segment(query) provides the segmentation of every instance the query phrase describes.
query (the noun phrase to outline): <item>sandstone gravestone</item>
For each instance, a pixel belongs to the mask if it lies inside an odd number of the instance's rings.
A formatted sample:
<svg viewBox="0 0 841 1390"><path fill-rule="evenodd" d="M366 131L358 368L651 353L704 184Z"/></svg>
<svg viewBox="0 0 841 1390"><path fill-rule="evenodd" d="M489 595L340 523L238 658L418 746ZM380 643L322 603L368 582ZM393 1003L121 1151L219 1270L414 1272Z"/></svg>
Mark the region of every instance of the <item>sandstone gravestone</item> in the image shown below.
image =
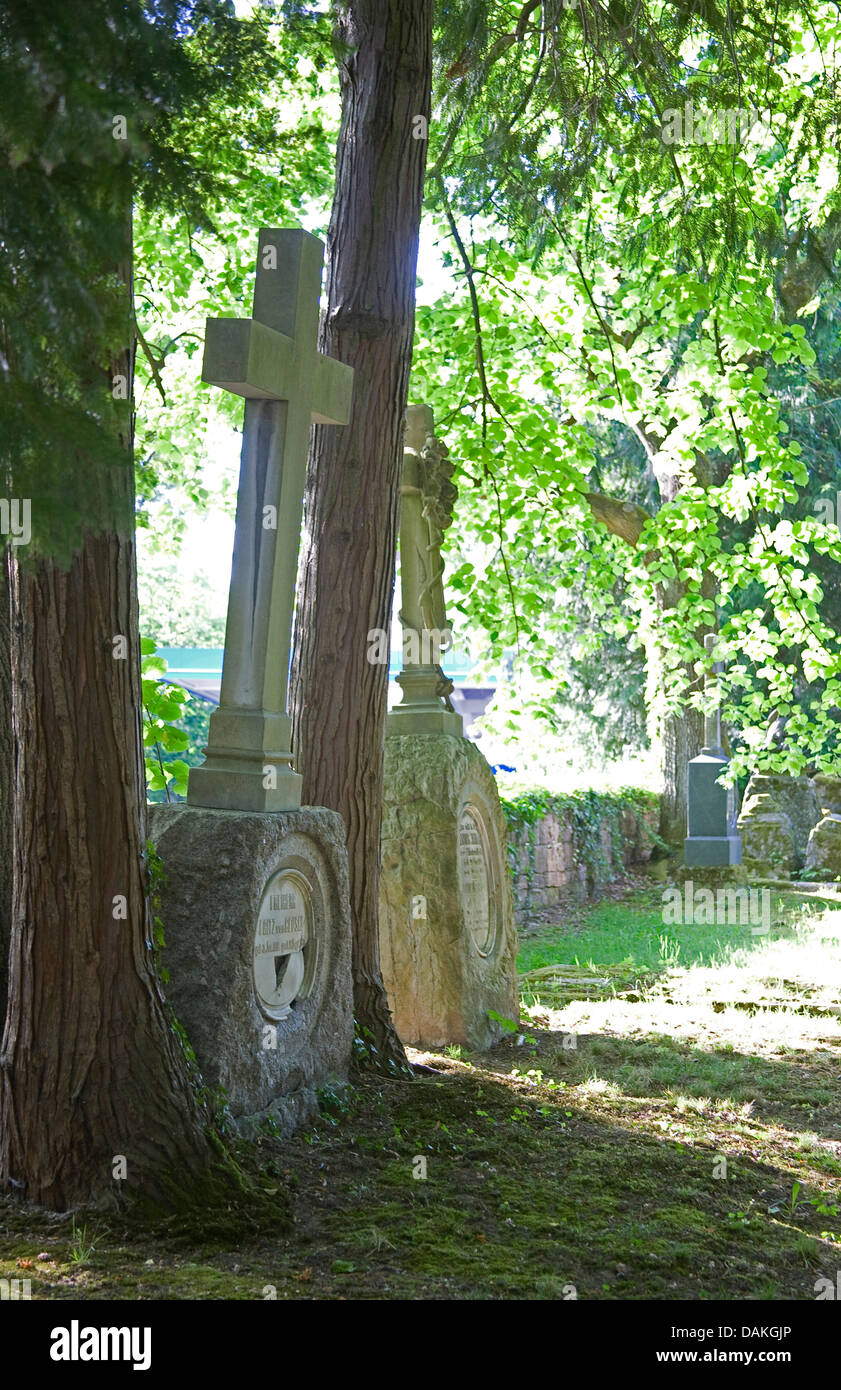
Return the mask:
<svg viewBox="0 0 841 1390"><path fill-rule="evenodd" d="M167 878L160 892L169 1000L193 1047L206 1083L225 1089L231 1111L244 1128L269 1114L285 1134L316 1110L318 1087L347 1074L352 1042L349 895L344 824L338 814L324 808L300 807L300 776L293 770L286 686L310 422L339 423L348 420L352 371L316 353L316 339L323 247L303 231L265 229L260 232L253 319L208 321L203 378L247 398L220 706L212 716L205 764L191 771L187 804L150 807L150 830Z"/></svg>
<svg viewBox="0 0 841 1390"><path fill-rule="evenodd" d="M806 851L805 862L806 869L829 880L834 880L841 877L841 814L827 813L811 831Z"/></svg>
<svg viewBox="0 0 841 1390"><path fill-rule="evenodd" d="M824 813L841 814L841 778L833 775L818 773L812 779L819 806Z"/></svg>
<svg viewBox="0 0 841 1390"><path fill-rule="evenodd" d="M451 644L452 634L447 622L442 583L443 567L441 548L443 533L451 523L456 490L450 481L453 470L446 446L433 435L433 414L429 407L407 407L407 430L401 487L400 554L401 583L402 671L395 677L403 692L402 702L388 715L388 733L447 733L462 736L463 720L453 709L448 697L453 688L441 669L442 652Z"/></svg>
<svg viewBox="0 0 841 1390"><path fill-rule="evenodd" d="M265 1116L271 1116L284 1136L317 1112L317 1090L329 1081L346 1079L352 1036L348 884L344 824L336 812L306 807L290 813L256 813L198 809L183 804L150 807L150 833L168 876L159 898L166 942L162 959L171 976L165 992L194 1049L205 1083L225 1090L231 1112L245 1131Z"/></svg>
<svg viewBox="0 0 841 1390"><path fill-rule="evenodd" d="M742 837L744 864L750 873L764 877L788 877L796 865L791 819L779 807L773 797L766 793L757 793L745 800L739 819L739 827Z"/></svg>
<svg viewBox="0 0 841 1390"><path fill-rule="evenodd" d="M810 833L821 818L821 807L813 781L806 776L795 777L788 774L753 773L748 783L739 822L743 840L745 863L752 872L773 876L775 862L779 872L785 875L804 866Z"/></svg>
<svg viewBox="0 0 841 1390"><path fill-rule="evenodd" d="M477 746L461 735L461 718L447 707L450 685L437 660L436 632L448 631L441 582L440 544L455 494L442 461L447 455L433 433L432 412L424 406L408 410L401 537L401 617L404 635L403 703L389 716L385 750L385 779L380 892L380 941L382 970L398 1034L407 1043L426 1048L455 1042L485 1048L504 1032L497 1018L517 1019L516 939L504 823L494 776ZM419 651L427 660L406 659Z"/></svg>

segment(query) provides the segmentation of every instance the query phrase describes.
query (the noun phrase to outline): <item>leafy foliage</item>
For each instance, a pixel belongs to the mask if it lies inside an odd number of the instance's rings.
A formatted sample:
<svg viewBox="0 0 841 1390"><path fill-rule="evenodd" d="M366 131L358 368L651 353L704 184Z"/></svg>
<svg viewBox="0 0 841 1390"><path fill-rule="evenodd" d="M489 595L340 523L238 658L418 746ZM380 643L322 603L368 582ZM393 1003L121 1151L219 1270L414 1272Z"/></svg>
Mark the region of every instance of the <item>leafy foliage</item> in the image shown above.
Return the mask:
<svg viewBox="0 0 841 1390"><path fill-rule="evenodd" d="M187 693L183 688L163 680L167 664L164 658L155 654L155 643L151 639L141 638L142 672L143 739L145 756L147 789L151 792L164 792L168 801L174 792L179 797L186 797L189 766L185 760L174 755L188 748L189 738L187 732L178 726L178 721L182 720Z"/></svg>
<svg viewBox="0 0 841 1390"><path fill-rule="evenodd" d="M657 795L638 789L625 788L615 792L601 792L590 789L556 794L543 788L521 793L512 798L501 798L501 804L509 830L508 849L510 870L516 884L521 871L518 840L524 838L530 854L526 875L528 897L535 875L536 824L547 816L554 816L571 828L576 862L585 866L589 883L610 881L612 876L603 841L604 832L610 835L615 862L620 862L624 845L621 822L623 813L632 812L636 823L644 827L652 846L665 849L659 837L648 825L645 817L657 808Z"/></svg>
<svg viewBox="0 0 841 1390"><path fill-rule="evenodd" d="M67 556L82 528L123 529L124 476L131 431L130 390L116 388L114 374L130 375L129 350L133 334L129 298L132 199L178 208L195 221L218 180L210 162L194 160L196 131L220 135L231 111L259 87L273 67L262 17L239 22L223 0L163 0L152 8L136 1L99 0L82 11L36 1L4 8L0 20L0 79L3 119L0 135L0 233L4 250L0 289L3 354L0 364L0 430L16 496L34 498L32 550ZM96 463L107 470L114 487L88 485Z"/></svg>

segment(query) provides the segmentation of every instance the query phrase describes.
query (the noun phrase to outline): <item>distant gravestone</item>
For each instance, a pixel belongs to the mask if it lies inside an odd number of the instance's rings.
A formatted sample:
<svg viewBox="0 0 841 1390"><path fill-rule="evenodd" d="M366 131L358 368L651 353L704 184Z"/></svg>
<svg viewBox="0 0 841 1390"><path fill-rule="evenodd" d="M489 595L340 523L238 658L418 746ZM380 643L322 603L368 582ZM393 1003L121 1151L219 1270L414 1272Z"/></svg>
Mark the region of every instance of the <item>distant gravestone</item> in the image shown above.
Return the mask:
<svg viewBox="0 0 841 1390"><path fill-rule="evenodd" d="M225 1090L231 1111L244 1128L268 1115L285 1134L316 1111L318 1087L347 1075L352 1042L349 894L344 822L336 812L300 805L300 776L292 770L291 725L285 704L310 421L341 424L349 418L352 370L317 353L316 340L323 247L303 230L264 230L260 232L253 319L208 321L203 378L247 398L220 706L211 717L206 762L190 772L188 803L150 808L150 831L165 872L160 898L170 1003L187 1033L206 1083Z"/></svg>
<svg viewBox="0 0 841 1390"><path fill-rule="evenodd" d="M705 742L700 754L689 762L687 836L684 842L684 865L686 869L728 868L741 865L741 840L735 828L736 810L734 789L720 786L719 778L728 766L728 759L721 745L721 729L716 676L722 669L721 663L714 663L712 672L705 677L705 691L709 702L705 717ZM705 646L708 657L713 657L717 640L714 633L705 636Z"/></svg>
<svg viewBox="0 0 841 1390"><path fill-rule="evenodd" d="M448 706L451 685L441 668L441 653L450 644L442 586L440 548L455 496L444 446L434 437L432 413L426 406L408 408L400 538L403 669L398 678L404 693L402 703L389 715L386 740L380 912L381 963L395 1026L404 1043L433 1048L452 1042L485 1048L502 1034L501 1018L517 1020L516 938L504 823L494 776L476 745L462 736L461 718Z"/></svg>

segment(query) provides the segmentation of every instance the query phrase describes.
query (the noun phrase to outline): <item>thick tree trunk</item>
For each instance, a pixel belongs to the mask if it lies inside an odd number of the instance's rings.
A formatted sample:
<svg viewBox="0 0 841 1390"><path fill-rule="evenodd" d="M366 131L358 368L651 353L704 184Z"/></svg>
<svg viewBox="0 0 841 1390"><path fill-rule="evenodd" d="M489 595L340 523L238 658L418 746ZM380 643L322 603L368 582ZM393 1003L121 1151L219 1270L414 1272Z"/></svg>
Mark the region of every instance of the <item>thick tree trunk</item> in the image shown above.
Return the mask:
<svg viewBox="0 0 841 1390"><path fill-rule="evenodd" d="M9 951L11 927L12 870L12 837L14 772L11 721L10 628L8 568L8 549L0 553L0 1038L6 1014Z"/></svg>
<svg viewBox="0 0 841 1390"><path fill-rule="evenodd" d="M704 717L702 712L687 705L673 715L657 710L658 693L663 687L665 675L661 668L655 631L646 647L649 670L647 702L651 734L660 746L662 778L659 829L660 837L671 846L682 849L687 830L688 790L688 763L701 751L704 733ZM588 493L586 497L595 520L633 547L637 548L648 514L642 507L600 494ZM674 609L686 590L676 582L666 586L657 586L656 599L660 613ZM669 473L658 477L662 501L673 501L679 490L679 481ZM705 575L702 582L705 597L715 599L715 586L710 575ZM696 633L699 645L703 645L703 630ZM689 683L695 678L687 669L684 673Z"/></svg>
<svg viewBox="0 0 841 1390"><path fill-rule="evenodd" d="M663 712L659 717L658 733L661 749L662 783L658 833L667 844L682 851L688 828L688 804L689 762L699 754L703 745L705 722L703 712L686 703L680 710L673 714ZM686 586L677 580L665 585L656 585L656 595L660 613L675 609L686 593ZM654 643L647 655L652 668L649 675L649 687L655 691L663 687L666 678L660 672L659 656ZM717 589L712 576L706 572L702 578L702 594L714 603ZM697 687L699 678L693 670L683 666L682 671L688 685ZM697 629L694 635L699 647L703 648L706 629Z"/></svg>
<svg viewBox="0 0 841 1390"><path fill-rule="evenodd" d="M356 1018L384 1062L405 1066L405 1055L392 1027L380 971L378 932L378 889L387 667L367 662L369 629L390 629L399 511L399 482L413 335L416 267L426 153L425 129L416 118L430 116L432 0L352 0L342 8L336 33L341 49L342 120L338 146L336 187L328 241L327 312L322 325L321 349L355 368L353 416L346 429L315 429L307 480L305 549L297 615L292 694L297 766L303 777L303 801L340 810L347 826L353 929L353 964Z"/></svg>
<svg viewBox="0 0 841 1390"><path fill-rule="evenodd" d="M155 973L145 860L145 780L143 766L134 517L130 353L117 349L109 370L94 362L84 389L97 392L103 443L87 452L68 439L64 457L22 462L17 494L34 498L32 545L11 554L11 711L15 773L8 1004L0 1058L0 1184L50 1208L109 1204L136 1195L164 1205L187 1198L209 1168L212 1152ZM122 219L126 259L117 269L125 287L123 343L132 341L130 196L126 177L118 186L113 216ZM121 396L111 396L115 376L127 385Z"/></svg>
<svg viewBox="0 0 841 1390"><path fill-rule="evenodd" d="M662 754L662 785L660 809L659 834L666 843L682 850L687 831L688 785L688 767L690 760L698 755L703 744L704 728L704 716L700 711L687 707L675 715L667 715L662 719L660 735Z"/></svg>
<svg viewBox="0 0 841 1390"><path fill-rule="evenodd" d="M137 1192L165 1201L169 1185L184 1190L209 1157L183 1063L170 1030L149 949L151 934L145 891L142 759L139 724L139 673L133 544L125 537L89 534L67 570L45 560L30 568L13 564L12 684L17 767L13 918L8 1017L4 1039L0 1179L39 1203L57 1209ZM113 636L128 635L128 656L122 659L114 653Z"/></svg>

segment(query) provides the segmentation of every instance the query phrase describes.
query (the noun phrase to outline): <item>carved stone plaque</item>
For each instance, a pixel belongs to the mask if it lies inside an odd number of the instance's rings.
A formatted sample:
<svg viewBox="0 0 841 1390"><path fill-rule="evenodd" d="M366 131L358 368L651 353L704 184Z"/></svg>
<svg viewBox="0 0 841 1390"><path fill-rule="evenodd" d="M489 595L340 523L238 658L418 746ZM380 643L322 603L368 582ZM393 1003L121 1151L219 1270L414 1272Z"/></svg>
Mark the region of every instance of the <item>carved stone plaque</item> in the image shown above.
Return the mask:
<svg viewBox="0 0 841 1390"><path fill-rule="evenodd" d="M293 870L284 870L273 876L266 887L259 906L253 952L254 987L260 1007L268 1017L278 1021L288 1016L295 1000L302 991L307 971L307 949L311 936L312 914L306 880Z"/></svg>
<svg viewBox="0 0 841 1390"><path fill-rule="evenodd" d="M493 923L486 837L481 820L475 809L467 804L459 815L457 853L459 892L466 927L480 955L487 955L493 944Z"/></svg>

